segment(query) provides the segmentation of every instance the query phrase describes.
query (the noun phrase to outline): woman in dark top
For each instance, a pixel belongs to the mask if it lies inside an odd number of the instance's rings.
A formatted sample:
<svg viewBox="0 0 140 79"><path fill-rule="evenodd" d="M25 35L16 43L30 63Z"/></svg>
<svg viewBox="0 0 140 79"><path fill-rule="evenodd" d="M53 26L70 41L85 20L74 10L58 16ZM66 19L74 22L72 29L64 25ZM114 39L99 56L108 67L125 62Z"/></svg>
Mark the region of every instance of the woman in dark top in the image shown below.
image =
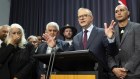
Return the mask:
<svg viewBox="0 0 140 79"><path fill-rule="evenodd" d="M32 58L32 54L31 52L33 48L33 45L29 44L27 44L25 37L23 28L18 24L12 24L7 37L4 44L2 46L0 50L1 51L0 56L1 60L0 61L1 66L8 66L5 68L8 68L8 73L6 70L8 76L9 75L10 75L10 79L32 79L32 69L34 64L34 60Z"/></svg>

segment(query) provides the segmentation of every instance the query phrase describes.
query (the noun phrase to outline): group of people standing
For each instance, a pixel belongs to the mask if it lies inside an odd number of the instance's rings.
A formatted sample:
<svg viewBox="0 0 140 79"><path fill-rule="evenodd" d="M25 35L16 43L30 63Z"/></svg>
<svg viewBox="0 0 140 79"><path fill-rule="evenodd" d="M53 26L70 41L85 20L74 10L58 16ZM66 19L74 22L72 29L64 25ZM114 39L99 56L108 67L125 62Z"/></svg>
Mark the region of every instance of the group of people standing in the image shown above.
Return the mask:
<svg viewBox="0 0 140 79"><path fill-rule="evenodd" d="M89 9L85 8L79 8L78 13L78 21L81 27L82 27L82 31L77 34L76 35L77 30L74 28L70 26L66 26L65 28L60 29L61 30L60 35L64 36L64 40L61 40L57 38L58 34L59 34L59 25L55 22L50 22L46 25L46 29L44 34L41 36L45 39L44 40L41 44L34 48L34 46L26 41L23 28L18 24L12 24L10 28L8 28L8 30L3 37L6 37L2 40L0 35L1 42L0 51L0 79L44 79L45 77L45 69L46 65L40 62L33 58L33 54L49 54L53 52L51 51L66 51L83 50L88 49L92 52L94 53L94 54L103 65L100 67L101 72L99 75L99 79L140 79L140 58L139 60L140 54L140 24L132 22L128 20L130 13L125 5L118 5L115 9L115 17L117 21L117 25L113 19L108 27L108 23L104 23L104 28L100 28L95 26L93 23L94 19L94 15ZM66 37L66 35L70 35L70 37ZM0 27L0 31L1 33L1 29Z"/></svg>

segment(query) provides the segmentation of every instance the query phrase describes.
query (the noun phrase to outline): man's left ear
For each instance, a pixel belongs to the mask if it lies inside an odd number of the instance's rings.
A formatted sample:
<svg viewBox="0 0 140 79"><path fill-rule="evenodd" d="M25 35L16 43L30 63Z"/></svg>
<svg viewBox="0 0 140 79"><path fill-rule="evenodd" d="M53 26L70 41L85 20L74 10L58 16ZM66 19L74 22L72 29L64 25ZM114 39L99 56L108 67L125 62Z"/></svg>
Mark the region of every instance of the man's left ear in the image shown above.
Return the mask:
<svg viewBox="0 0 140 79"><path fill-rule="evenodd" d="M130 15L130 11L129 10L127 14L128 14L129 17Z"/></svg>

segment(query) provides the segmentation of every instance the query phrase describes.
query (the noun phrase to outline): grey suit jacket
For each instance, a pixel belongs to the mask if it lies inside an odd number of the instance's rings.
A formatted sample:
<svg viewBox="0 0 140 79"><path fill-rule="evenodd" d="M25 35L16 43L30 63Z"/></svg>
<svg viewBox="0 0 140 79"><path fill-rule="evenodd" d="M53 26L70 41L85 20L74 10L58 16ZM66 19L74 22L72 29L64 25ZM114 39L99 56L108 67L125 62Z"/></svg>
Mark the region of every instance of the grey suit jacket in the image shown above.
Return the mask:
<svg viewBox="0 0 140 79"><path fill-rule="evenodd" d="M120 66L125 68L129 70L128 75L130 76L134 75L138 75L139 74L140 76L140 24L132 22L129 21L129 22L125 29L124 33L122 37L122 39L120 42L119 29L118 25L116 26L115 27L115 34L116 42L118 49L119 50L115 52L119 52L117 53L119 54L113 57L109 57L109 60L108 58L110 68L112 68L114 66Z"/></svg>

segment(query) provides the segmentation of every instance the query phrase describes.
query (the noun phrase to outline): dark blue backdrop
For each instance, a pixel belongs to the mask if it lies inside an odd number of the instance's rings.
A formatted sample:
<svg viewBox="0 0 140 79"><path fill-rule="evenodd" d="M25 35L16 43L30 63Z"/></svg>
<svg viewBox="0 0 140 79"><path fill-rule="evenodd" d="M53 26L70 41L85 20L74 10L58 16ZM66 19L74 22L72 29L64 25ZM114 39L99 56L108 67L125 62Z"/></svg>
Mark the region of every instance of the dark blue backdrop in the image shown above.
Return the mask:
<svg viewBox="0 0 140 79"><path fill-rule="evenodd" d="M64 25L68 23L68 24L72 25L78 29L79 32L81 29L78 23L77 18L77 10L81 7L89 8L93 13L94 17L94 24L98 27L103 27L103 23L105 22L109 23L113 18L114 20L114 10L117 4L117 0L11 0L11 4L10 15L9 24L16 23L18 23L23 26L24 30L25 28L26 37L30 35L42 35L43 32L44 34L45 27L47 23L53 21L57 22L60 26L60 28L64 26ZM140 0L127 0L128 7L131 13L131 21L139 22L140 24L140 8L139 3L140 5Z"/></svg>

